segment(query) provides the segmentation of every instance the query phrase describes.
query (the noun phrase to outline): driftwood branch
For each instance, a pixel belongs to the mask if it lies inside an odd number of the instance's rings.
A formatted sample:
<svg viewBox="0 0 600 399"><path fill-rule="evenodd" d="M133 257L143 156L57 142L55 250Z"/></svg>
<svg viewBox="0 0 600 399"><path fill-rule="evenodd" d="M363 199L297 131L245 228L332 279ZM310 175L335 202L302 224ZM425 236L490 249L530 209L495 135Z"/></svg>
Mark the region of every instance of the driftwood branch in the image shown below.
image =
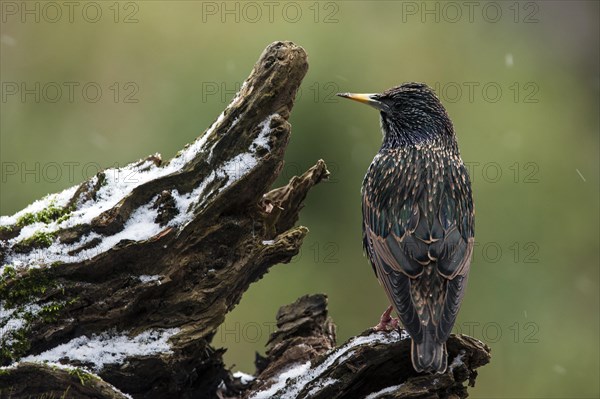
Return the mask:
<svg viewBox="0 0 600 399"><path fill-rule="evenodd" d="M232 376L222 361L223 349L212 348L211 340L227 314L241 299L244 292L276 263L286 263L297 254L308 229L295 226L307 192L330 174L322 160L283 187L269 190L281 171L291 129L288 120L297 90L308 68L305 50L288 41L268 45L235 98L210 128L167 163L156 154L120 169L107 169L78 186L44 198L12 216L0 217L0 397L124 398L307 397L330 398L355 397L404 382L403 388L439 396L390 396L385 397L443 397L442 391L464 397L463 381L475 378L474 368L486 363L489 349L469 337L454 337L448 342L451 358L464 351L462 363L442 377L416 376L407 357L409 343L397 334L364 334L335 349L335 327L327 315L326 298L321 295L305 297L281 309L277 316L278 330L269 341L265 357L258 356L256 377L251 383ZM310 374L310 380L284 378L297 370Z"/></svg>

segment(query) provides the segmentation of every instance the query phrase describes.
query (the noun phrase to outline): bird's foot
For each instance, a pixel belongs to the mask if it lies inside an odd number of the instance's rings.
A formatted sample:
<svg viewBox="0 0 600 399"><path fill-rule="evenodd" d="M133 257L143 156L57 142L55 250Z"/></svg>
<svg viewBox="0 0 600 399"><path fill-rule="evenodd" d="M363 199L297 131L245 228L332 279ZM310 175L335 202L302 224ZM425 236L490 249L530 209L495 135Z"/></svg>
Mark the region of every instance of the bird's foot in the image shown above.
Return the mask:
<svg viewBox="0 0 600 399"><path fill-rule="evenodd" d="M394 308L390 305L382 315L379 323L372 328L376 331L384 331L388 332L393 331L397 329L400 321L396 318L391 317L391 313Z"/></svg>

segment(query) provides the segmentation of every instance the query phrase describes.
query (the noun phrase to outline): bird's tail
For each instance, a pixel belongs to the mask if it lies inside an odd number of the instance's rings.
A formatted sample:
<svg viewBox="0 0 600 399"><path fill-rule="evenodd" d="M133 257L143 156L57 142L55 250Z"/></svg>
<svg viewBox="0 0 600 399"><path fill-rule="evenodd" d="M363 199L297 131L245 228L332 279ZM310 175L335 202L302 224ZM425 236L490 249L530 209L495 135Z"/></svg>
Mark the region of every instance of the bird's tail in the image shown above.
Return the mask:
<svg viewBox="0 0 600 399"><path fill-rule="evenodd" d="M436 338L434 331L424 331L422 342L417 343L412 339L411 352L411 358L414 369L418 372L445 373L447 366L447 352L445 342L439 342Z"/></svg>

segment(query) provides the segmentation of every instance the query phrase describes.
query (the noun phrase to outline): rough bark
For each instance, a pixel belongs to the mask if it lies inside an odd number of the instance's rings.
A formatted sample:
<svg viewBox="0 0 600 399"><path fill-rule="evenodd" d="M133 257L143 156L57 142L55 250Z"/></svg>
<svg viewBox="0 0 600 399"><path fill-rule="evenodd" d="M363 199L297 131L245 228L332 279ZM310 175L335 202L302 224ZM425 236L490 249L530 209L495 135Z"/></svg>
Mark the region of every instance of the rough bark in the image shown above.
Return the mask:
<svg viewBox="0 0 600 399"><path fill-rule="evenodd" d="M248 397L272 386L272 381L294 365L310 362L316 367L352 343L335 350L335 327L327 315L326 296L307 296L281 309L277 316L278 329L267 345L266 357L257 356L257 380L246 385L229 373L222 360L223 350L209 345L216 331L253 281L257 281L275 264L288 262L298 252L308 228L294 227L307 192L330 174L321 160L302 175L291 179L285 187L269 190L281 170L291 129L288 120L296 92L308 68L305 50L289 42L275 42L266 48L239 92L214 124L166 164L157 154L118 170L105 170L79 186L47 198L10 217L0 218L0 373L0 398L42 397L89 398L180 398ZM474 378L474 368L486 362L487 349L468 337L452 337L448 344L451 356L466 350L464 365L441 377L416 377L407 356L407 340L361 340L350 356L330 364L298 391L298 397L355 397L403 380L421 390L457 392L466 378ZM74 353L95 343L103 347L119 340L142 345L164 344L159 350L120 354L102 348L103 360ZM274 398L299 387L291 381ZM61 355L61 345L71 345ZM439 397L435 396L389 396L394 397ZM331 378L340 383L326 385ZM51 364L40 363L52 357Z"/></svg>
<svg viewBox="0 0 600 399"><path fill-rule="evenodd" d="M80 368L74 368L68 369L50 366L44 364L23 362L13 370L0 376L0 398L86 398L109 399L124 399L128 397L95 375L87 372Z"/></svg>

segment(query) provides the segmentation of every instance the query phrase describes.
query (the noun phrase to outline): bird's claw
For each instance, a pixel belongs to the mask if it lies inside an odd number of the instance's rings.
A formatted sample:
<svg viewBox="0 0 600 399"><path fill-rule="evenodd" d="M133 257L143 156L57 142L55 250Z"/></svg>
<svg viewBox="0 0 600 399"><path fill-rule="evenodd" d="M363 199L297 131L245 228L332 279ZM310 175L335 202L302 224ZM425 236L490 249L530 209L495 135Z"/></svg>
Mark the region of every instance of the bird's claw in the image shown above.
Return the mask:
<svg viewBox="0 0 600 399"><path fill-rule="evenodd" d="M383 331L388 332L393 331L397 329L399 325L399 319L391 317L391 313L394 307L389 306L387 310L381 315L380 321L377 325L373 327L374 331Z"/></svg>

